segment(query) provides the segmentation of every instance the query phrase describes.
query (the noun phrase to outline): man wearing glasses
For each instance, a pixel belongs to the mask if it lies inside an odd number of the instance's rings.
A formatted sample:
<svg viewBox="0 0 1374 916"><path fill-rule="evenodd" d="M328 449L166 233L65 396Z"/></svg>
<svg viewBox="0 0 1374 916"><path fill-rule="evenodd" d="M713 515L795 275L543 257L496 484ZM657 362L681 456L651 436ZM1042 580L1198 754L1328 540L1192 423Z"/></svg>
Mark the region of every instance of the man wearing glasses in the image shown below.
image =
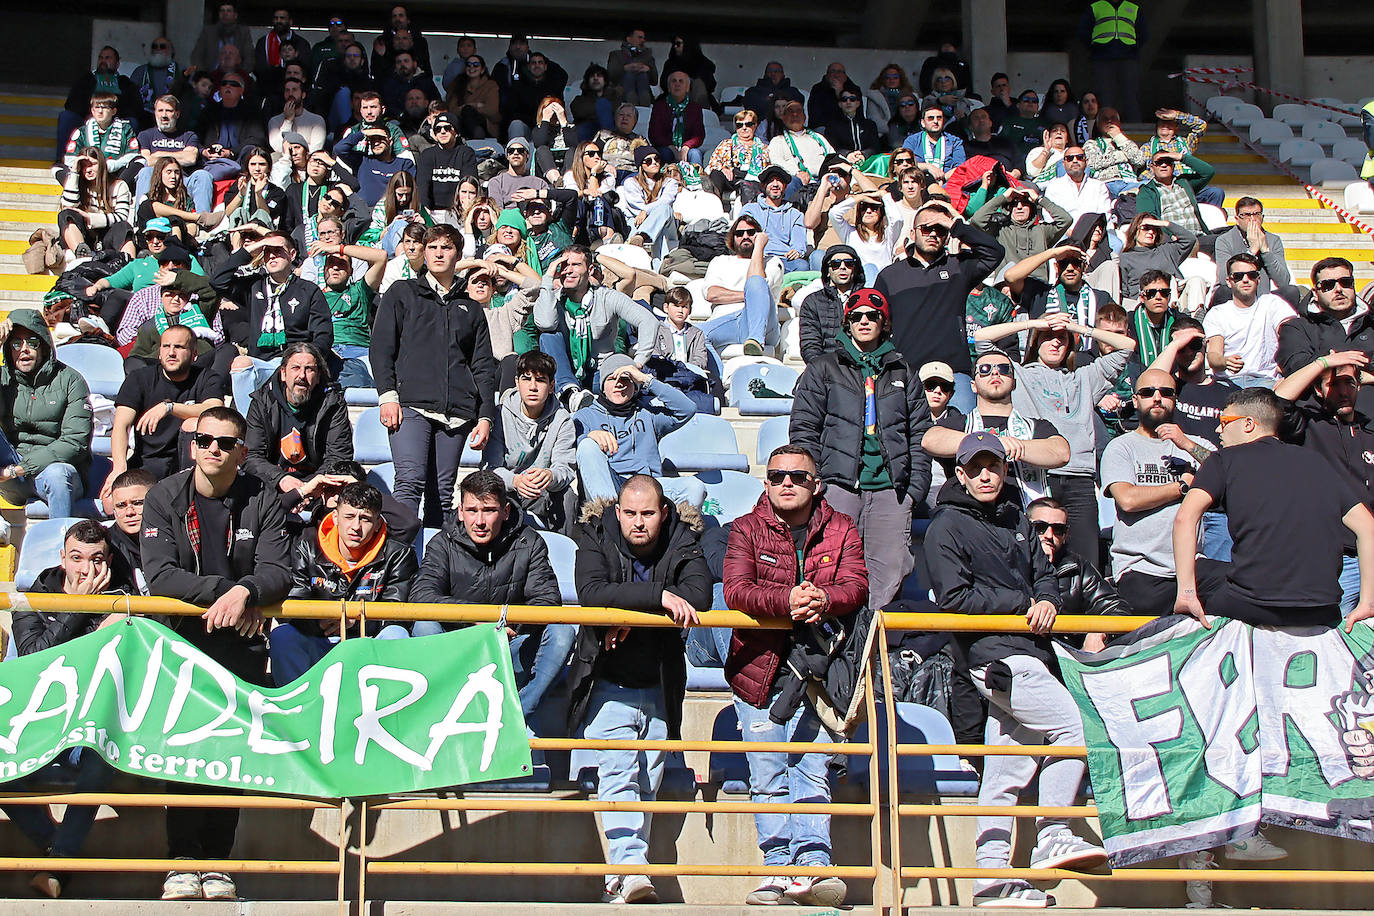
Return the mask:
<svg viewBox="0 0 1374 916"><path fill-rule="evenodd" d="M1063 505L1051 497L1044 497L1031 503L1025 511L1041 547L1053 566L1062 601L1061 614L1127 615L1131 612L1108 579L1094 567L1068 548L1069 516ZM1094 652L1099 651L1105 646L1105 634L1094 633L1083 636L1081 648Z"/></svg>
<svg viewBox="0 0 1374 916"><path fill-rule="evenodd" d="M1279 235L1265 230L1263 205L1257 198L1243 197L1236 202L1236 226L1217 236L1215 251L1217 267L1217 282L1220 288L1226 278L1225 265L1231 257L1242 252L1249 252L1261 260L1260 294L1269 293L1279 287L1288 287L1293 281L1286 261L1283 242Z"/></svg>
<svg viewBox="0 0 1374 916"><path fill-rule="evenodd" d="M1000 130L1001 135L1009 138L1016 147L1020 161L1024 162L1025 157L1034 149L1040 145L1043 138L1044 123L1039 118L1040 100L1035 90L1028 89L1022 91L1017 98L1015 115L1003 118Z"/></svg>
<svg viewBox="0 0 1374 916"><path fill-rule="evenodd" d="M1175 223L1197 233L1207 232L1207 226L1199 208L1197 194L1208 185L1215 173L1214 167L1191 154L1162 150L1153 154L1150 160L1150 177L1141 186L1137 193L1137 212ZM1178 170L1179 163L1189 166L1193 170L1191 174L1180 176Z"/></svg>
<svg viewBox="0 0 1374 916"><path fill-rule="evenodd" d="M1047 182L1044 188L1045 197L1068 211L1074 222L1085 214L1108 214L1111 210L1111 196L1105 183L1087 175L1087 156L1083 147L1075 145L1066 148L1062 159L1065 174Z"/></svg>
<svg viewBox="0 0 1374 916"><path fill-rule="evenodd" d="M932 361L947 362L959 376L953 404L965 413L974 407L969 377L971 362L966 330L966 303L969 292L997 267L1006 251L993 237L964 222L948 203L932 201L915 212L911 237L906 242L907 257L881 270L873 284L891 306L893 344L912 366ZM962 243L962 250L953 256L946 250L951 236Z"/></svg>
<svg viewBox="0 0 1374 916"><path fill-rule="evenodd" d="M1319 260L1312 269L1313 309L1281 324L1278 335L1278 348L1275 358L1281 373L1291 375L1320 356L1345 350L1359 350L1374 358L1374 318L1368 310L1360 311L1351 262L1339 256ZM1374 387L1367 388L1374 380L1369 370L1362 368L1359 410L1368 416L1374 416Z"/></svg>
<svg viewBox="0 0 1374 916"><path fill-rule="evenodd" d="M845 88L840 91L838 96L839 116L829 121L824 128L824 134L838 153L857 165L878 151L880 135L876 123L863 115L863 95L858 91Z"/></svg>
<svg viewBox="0 0 1374 916"><path fill-rule="evenodd" d="M244 98L246 89L244 79L236 70L225 74L219 84L219 101L209 103L202 115L204 127L201 138L208 158L222 158L231 157L250 146L269 148L266 126L261 116Z"/></svg>
<svg viewBox="0 0 1374 916"><path fill-rule="evenodd" d="M238 473L246 455L244 417L230 407L212 407L199 415L190 452L194 466L157 483L145 496L141 555L150 593L208 608L201 617L174 616L171 628L245 682L270 687L262 607L284 600L292 584L285 510L275 490L253 475ZM240 812L233 808L202 809L177 807L166 809L169 858L225 859L232 853ZM238 895L232 879L221 872L170 872L164 882L163 899L235 899ZM187 794L222 793L228 790L185 784L179 790Z"/></svg>
<svg viewBox="0 0 1374 916"><path fill-rule="evenodd" d="M1214 372L1224 373L1241 388L1259 385L1272 388L1279 371L1275 358L1278 341L1278 328L1284 322L1297 317L1293 307L1275 293L1259 294L1261 265L1258 257L1247 252L1230 257L1226 265L1232 300L1211 307L1203 320L1207 341L1207 360Z"/></svg>
<svg viewBox="0 0 1374 916"><path fill-rule="evenodd" d="M725 665L744 742L836 742L843 738L823 725L809 699L804 699L781 725L769 715L782 693L788 659L796 642L812 641L849 620L868 598L868 579L860 536L851 518L835 510L821 495L822 485L812 453L798 444L777 447L768 458L765 492L751 512L734 521L724 560L724 596L730 607L756 618L791 618L793 629L736 629ZM791 754L759 751L747 753L753 800L774 803L828 803L831 798L828 771L830 753ZM829 815L755 814L758 843L766 866L828 867L832 864ZM746 899L750 905L793 904L836 907L843 903L847 889L842 879L820 875L790 878L769 874Z"/></svg>
<svg viewBox="0 0 1374 916"><path fill-rule="evenodd" d="M144 115L142 121L146 125L155 113L154 102L163 96L173 92L173 85L181 69L174 59L174 51L171 41L165 36L157 36L149 46L149 60L135 69L130 79L138 89L144 108Z"/></svg>
<svg viewBox="0 0 1374 916"><path fill-rule="evenodd" d="M462 141L455 120L445 111L434 117L431 126L432 133L435 143L420 153L416 165L417 196L420 204L437 221L457 226L461 215L455 208L455 197L459 183L465 177L477 177L477 161L475 152Z"/></svg>

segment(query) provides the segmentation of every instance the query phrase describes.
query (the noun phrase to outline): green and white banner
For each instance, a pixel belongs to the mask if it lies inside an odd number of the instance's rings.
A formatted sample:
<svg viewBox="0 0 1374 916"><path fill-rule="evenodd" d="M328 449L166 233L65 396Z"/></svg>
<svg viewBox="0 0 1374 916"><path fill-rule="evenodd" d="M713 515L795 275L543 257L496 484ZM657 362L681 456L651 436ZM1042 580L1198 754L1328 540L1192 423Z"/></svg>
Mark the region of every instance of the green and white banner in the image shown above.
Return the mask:
<svg viewBox="0 0 1374 916"><path fill-rule="evenodd" d="M1104 838L1113 865L1125 865L1219 845L1250 834L1259 823L1281 824L1335 836L1374 841L1374 633L1362 623L1349 636L1341 630L1310 628L1273 629L1215 617L1210 632L1190 618L1169 617L1136 631L1100 654L1083 654L1059 646L1062 674L1082 713L1088 750L1088 765Z"/></svg>
<svg viewBox="0 0 1374 916"><path fill-rule="evenodd" d="M530 751L504 631L486 624L416 640L346 639L292 685L265 689L239 680L217 662L161 624L135 617L50 649L0 664L0 782L31 774L68 747L92 747L116 768L135 775L213 786L322 798L391 794L521 777L531 773Z"/></svg>

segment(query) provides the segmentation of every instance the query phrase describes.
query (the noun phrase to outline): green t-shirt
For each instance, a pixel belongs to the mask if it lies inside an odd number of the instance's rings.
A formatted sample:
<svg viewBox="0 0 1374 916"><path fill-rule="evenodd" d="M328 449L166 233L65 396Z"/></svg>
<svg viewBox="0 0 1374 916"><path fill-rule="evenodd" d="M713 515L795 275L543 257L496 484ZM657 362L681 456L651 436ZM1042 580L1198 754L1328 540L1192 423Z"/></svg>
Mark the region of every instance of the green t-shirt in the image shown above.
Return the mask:
<svg viewBox="0 0 1374 916"><path fill-rule="evenodd" d="M107 278L112 288L137 292L154 284L154 278L159 268L156 258L151 255L135 259L113 273ZM204 277L204 272L198 260L192 258L191 273Z"/></svg>
<svg viewBox="0 0 1374 916"><path fill-rule="evenodd" d="M970 292L966 300L966 313L967 339L971 355L976 359L978 351L974 341L974 333L978 330L996 324L1006 323L1014 320L1017 305L998 289L990 286L984 286L980 293Z"/></svg>
<svg viewBox="0 0 1374 916"><path fill-rule="evenodd" d="M324 287L322 291L331 311L333 326L334 343L339 345L370 346L373 291L363 280L356 280L340 292Z"/></svg>

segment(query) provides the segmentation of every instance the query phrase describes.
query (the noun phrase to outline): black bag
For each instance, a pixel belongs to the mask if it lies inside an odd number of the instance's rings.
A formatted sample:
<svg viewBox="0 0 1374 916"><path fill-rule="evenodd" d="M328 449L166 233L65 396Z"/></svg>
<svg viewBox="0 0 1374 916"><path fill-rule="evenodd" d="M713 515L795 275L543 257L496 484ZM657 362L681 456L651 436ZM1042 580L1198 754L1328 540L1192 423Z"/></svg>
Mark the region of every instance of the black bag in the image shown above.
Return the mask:
<svg viewBox="0 0 1374 916"><path fill-rule="evenodd" d="M951 701L953 670L953 658L944 647L928 657L922 657L909 647L898 646L888 651L895 702L917 703L935 709L951 721ZM876 683L881 686L881 679Z"/></svg>

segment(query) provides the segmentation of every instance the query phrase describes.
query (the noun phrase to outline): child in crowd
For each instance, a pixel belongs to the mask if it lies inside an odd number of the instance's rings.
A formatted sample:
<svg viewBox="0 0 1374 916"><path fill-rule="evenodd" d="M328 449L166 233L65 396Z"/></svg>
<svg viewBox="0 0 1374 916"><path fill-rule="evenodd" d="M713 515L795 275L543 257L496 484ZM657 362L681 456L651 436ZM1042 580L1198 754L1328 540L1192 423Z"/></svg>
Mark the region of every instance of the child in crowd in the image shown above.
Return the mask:
<svg viewBox="0 0 1374 916"><path fill-rule="evenodd" d="M665 293L664 310L668 317L659 325L652 355L647 367L658 379L684 392L696 405L699 411L715 413L715 406L709 388L709 360L706 337L701 329L687 322L693 305L691 295L685 288L675 287Z"/></svg>

